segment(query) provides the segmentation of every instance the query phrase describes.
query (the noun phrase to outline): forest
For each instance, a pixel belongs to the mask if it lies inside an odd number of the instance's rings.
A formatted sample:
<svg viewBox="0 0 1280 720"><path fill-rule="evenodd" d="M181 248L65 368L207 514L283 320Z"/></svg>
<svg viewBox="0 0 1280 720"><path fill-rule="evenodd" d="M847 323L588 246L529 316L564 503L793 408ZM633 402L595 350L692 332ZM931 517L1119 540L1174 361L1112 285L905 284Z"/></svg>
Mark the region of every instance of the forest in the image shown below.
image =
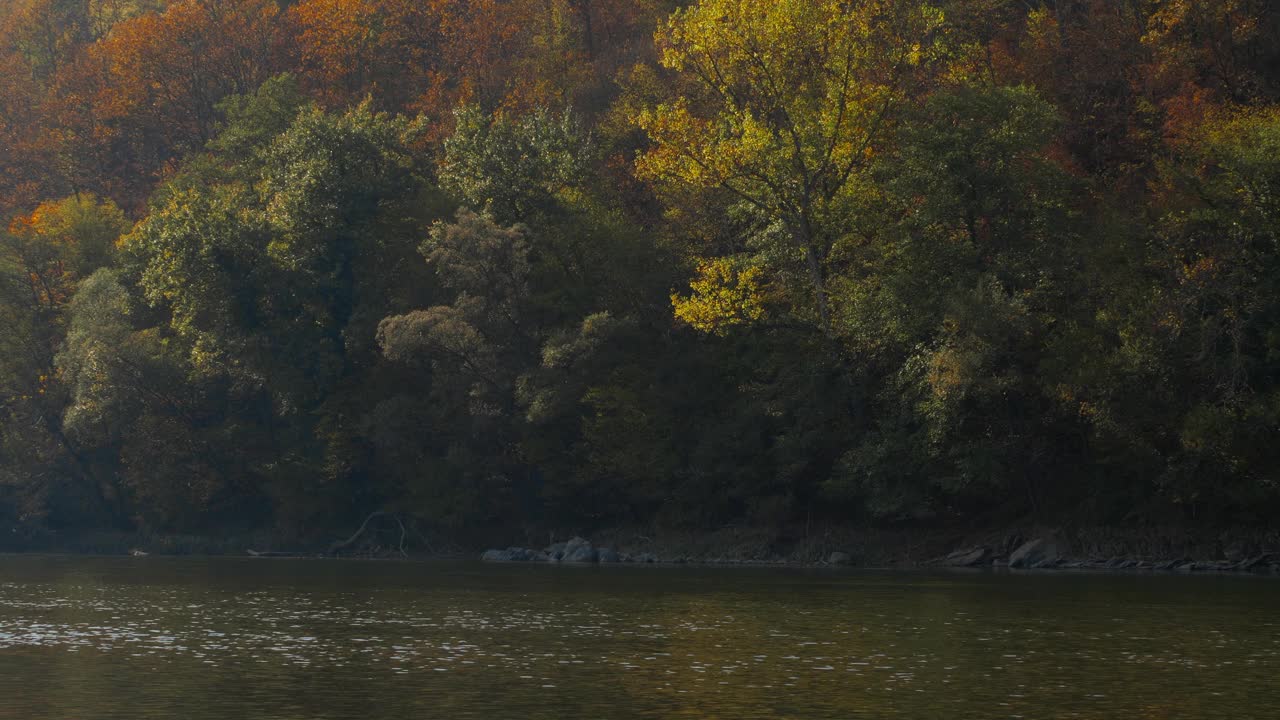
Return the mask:
<svg viewBox="0 0 1280 720"><path fill-rule="evenodd" d="M78 0L5 0L0 18L0 546L21 535L82 530L207 535L260 531L302 540L349 534L371 512L397 513L445 536L489 528L588 533L604 527L785 527L808 522L877 527L990 527L1026 520L1117 525L1267 526L1280 513L1280 6L1268 0Z"/></svg>

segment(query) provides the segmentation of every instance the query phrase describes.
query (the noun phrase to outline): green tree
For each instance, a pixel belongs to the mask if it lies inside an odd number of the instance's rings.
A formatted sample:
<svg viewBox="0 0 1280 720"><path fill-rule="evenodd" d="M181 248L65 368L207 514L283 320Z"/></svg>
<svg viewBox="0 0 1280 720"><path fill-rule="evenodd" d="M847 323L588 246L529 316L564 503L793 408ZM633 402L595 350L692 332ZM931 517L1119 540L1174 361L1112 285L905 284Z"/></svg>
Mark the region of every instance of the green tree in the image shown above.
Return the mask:
<svg viewBox="0 0 1280 720"><path fill-rule="evenodd" d="M918 3L887 1L790 0L770 3L751 3L740 0L705 0L675 13L658 35L663 65L677 74L676 97L641 112L636 120L652 139L653 146L636 163L642 175L677 186L722 189L780 227L766 239L779 248L765 256L786 263L798 257L809 283L807 305L815 311L819 328L831 332L828 286L832 248L858 225L856 212L862 207L871 163L933 59L942 18L940 11Z"/></svg>
<svg viewBox="0 0 1280 720"><path fill-rule="evenodd" d="M1065 460L1057 438L1071 435L1041 377L1057 324L1075 319L1073 288L1079 287L1080 224L1067 201L1073 186L1067 174L1047 156L1059 125L1057 115L1034 91L1023 87L959 86L934 93L902 128L899 148L880 165L887 197L899 219L862 248L853 270L839 280L841 334L880 379L874 426L863 442L846 454L828 488L856 492L878 513L929 516L995 500L1035 509L1053 483L1049 476Z"/></svg>

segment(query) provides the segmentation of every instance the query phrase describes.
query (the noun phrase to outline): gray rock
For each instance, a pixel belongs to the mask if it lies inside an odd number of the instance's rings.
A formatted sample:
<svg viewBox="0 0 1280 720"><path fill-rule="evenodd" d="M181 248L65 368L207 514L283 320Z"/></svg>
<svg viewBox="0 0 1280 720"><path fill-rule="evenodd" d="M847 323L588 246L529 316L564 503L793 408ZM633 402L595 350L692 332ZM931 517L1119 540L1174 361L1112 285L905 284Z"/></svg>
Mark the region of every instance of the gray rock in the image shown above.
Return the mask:
<svg viewBox="0 0 1280 720"><path fill-rule="evenodd" d="M1250 558L1243 561L1238 565L1236 569L1241 570L1265 569L1264 565L1271 556L1269 555L1261 555L1256 557Z"/></svg>
<svg viewBox="0 0 1280 720"><path fill-rule="evenodd" d="M830 554L827 560L828 564L835 565L849 565L854 561L850 554L843 552L837 551Z"/></svg>
<svg viewBox="0 0 1280 720"><path fill-rule="evenodd" d="M1042 537L1022 544L1009 557L1009 567L1026 569L1035 568L1048 568L1053 567L1061 563L1062 557L1056 542Z"/></svg>
<svg viewBox="0 0 1280 720"><path fill-rule="evenodd" d="M619 563L624 561L624 557L611 548L599 548L597 552L597 561L601 563Z"/></svg>
<svg viewBox="0 0 1280 720"><path fill-rule="evenodd" d="M596 550L589 541L579 537L574 537L565 544L565 547L560 561L567 563L593 563L598 561L598 554Z"/></svg>
<svg viewBox="0 0 1280 720"><path fill-rule="evenodd" d="M641 553L633 558L636 563L654 563L658 562L658 558L652 553Z"/></svg>
<svg viewBox="0 0 1280 720"><path fill-rule="evenodd" d="M518 547L510 547L506 549L492 549L482 553L481 560L489 562L546 562L549 558L545 552Z"/></svg>
<svg viewBox="0 0 1280 720"><path fill-rule="evenodd" d="M986 563L990 557L990 550L985 547L975 547L977 548L960 549L953 552L944 559L940 564L946 567L975 567Z"/></svg>

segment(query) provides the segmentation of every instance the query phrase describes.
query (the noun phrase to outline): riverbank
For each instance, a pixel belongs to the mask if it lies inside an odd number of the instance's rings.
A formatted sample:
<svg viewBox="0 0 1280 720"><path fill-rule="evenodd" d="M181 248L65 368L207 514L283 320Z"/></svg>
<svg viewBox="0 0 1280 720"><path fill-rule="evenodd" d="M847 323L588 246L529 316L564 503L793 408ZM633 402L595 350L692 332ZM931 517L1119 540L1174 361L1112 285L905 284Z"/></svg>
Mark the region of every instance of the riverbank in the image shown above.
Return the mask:
<svg viewBox="0 0 1280 720"><path fill-rule="evenodd" d="M1028 526L1003 530L889 529L837 527L776 529L729 526L705 532L619 528L582 533L593 551L580 551L579 561L684 565L837 566L856 568L1007 568L1019 570L1080 570L1154 572L1248 572L1280 575L1280 530L1259 528L1141 528ZM0 551L98 555L180 556L185 555L274 557L444 559L480 558L490 548L508 555L489 555L490 560L522 562L561 561L556 555L573 536L548 535L545 543L464 541L387 541L335 554L332 543L283 538L266 532L208 536L99 532L64 534L49 532L5 538Z"/></svg>
<svg viewBox="0 0 1280 720"><path fill-rule="evenodd" d="M1019 529L970 533L940 530L825 528L817 532L785 534L776 530L730 527L702 533L666 532L649 534L635 530L614 530L593 534L591 541L610 561L718 565L836 566L870 568L1005 568L1017 570L1085 570L1169 572L1247 572L1280 574L1280 531L1268 529L1196 530L1165 528L1129 529L1099 527L1067 529L1031 526ZM557 561L564 544L556 542L544 548L496 548L490 560L522 562Z"/></svg>

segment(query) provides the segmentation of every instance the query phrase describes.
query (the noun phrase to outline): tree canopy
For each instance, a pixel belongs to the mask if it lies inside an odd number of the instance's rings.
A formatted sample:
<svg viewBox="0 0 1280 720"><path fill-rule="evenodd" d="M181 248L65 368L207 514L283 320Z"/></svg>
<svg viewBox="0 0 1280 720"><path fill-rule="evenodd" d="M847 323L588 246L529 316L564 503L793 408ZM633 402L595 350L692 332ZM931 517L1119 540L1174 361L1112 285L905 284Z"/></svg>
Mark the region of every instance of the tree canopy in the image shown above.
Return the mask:
<svg viewBox="0 0 1280 720"><path fill-rule="evenodd" d="M1007 523L1269 523L1280 508L1280 200L1280 9L1263 0L1013 2L1009 0L503 0L15 0L0 6L0 526L3 537L85 529L202 534L264 531L307 542L329 539L375 511L409 519L415 533L568 533L623 525L695 530L745 524L784 534L815 523L976 528Z"/></svg>

